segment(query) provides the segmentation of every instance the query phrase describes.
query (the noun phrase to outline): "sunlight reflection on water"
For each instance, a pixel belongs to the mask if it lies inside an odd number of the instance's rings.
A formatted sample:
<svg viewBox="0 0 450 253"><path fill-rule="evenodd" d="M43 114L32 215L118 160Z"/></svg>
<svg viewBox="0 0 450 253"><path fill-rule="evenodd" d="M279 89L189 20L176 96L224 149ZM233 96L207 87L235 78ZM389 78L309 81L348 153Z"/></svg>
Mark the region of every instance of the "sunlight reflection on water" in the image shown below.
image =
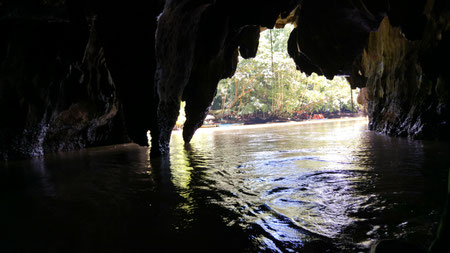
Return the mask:
<svg viewBox="0 0 450 253"><path fill-rule="evenodd" d="M301 247L303 241L316 237L321 238L342 240L341 235L346 228L362 219L354 215L375 199L373 194L360 192L366 182L374 181L373 165L361 164L365 157L373 153L361 153L361 147L368 147L367 123L364 119L356 122L335 122L330 125L312 125L290 126L286 129L275 126L262 128L228 130L224 131L207 129L199 131L192 141L190 152L196 154L195 160L200 160L202 168L208 168L203 178L213 183L207 186L225 195L213 201L216 204L229 208L243 219L241 226L257 226L264 231L261 241L272 250L284 250L275 245L283 245L295 248ZM185 151L180 132L176 132L172 138L172 168L174 185L192 185L191 179L187 176L193 168L188 166L181 155Z"/></svg>

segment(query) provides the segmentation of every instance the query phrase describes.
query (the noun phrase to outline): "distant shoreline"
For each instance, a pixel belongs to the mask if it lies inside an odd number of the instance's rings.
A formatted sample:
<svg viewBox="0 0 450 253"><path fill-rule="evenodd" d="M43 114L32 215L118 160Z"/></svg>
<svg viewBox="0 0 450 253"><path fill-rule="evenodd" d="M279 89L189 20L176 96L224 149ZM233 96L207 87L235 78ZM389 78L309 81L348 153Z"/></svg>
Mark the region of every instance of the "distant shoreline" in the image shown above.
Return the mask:
<svg viewBox="0 0 450 253"><path fill-rule="evenodd" d="M214 127L200 128L196 131L216 131L231 130L244 129L261 128L277 126L284 126L299 125L318 124L334 122L360 121L364 120L368 120L368 116L360 116L356 117L347 117L327 119L318 119L298 121L276 122L270 122L259 124L237 125L232 124L228 126L224 127Z"/></svg>

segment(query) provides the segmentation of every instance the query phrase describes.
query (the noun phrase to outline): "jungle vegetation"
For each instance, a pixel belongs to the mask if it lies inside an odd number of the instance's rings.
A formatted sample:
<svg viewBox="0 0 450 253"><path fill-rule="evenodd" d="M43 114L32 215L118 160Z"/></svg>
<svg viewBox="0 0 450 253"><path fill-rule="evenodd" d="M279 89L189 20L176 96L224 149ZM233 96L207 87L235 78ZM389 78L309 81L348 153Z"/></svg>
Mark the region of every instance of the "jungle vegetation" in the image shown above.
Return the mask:
<svg viewBox="0 0 450 253"><path fill-rule="evenodd" d="M258 51L256 57L251 59L244 59L240 57L235 75L231 78L221 80L218 86L217 93L211 108L211 113L218 117L222 117L228 115L262 117L282 117L286 118L301 114L329 113L358 111L356 100L359 90L353 91L353 109L351 98L351 88L345 77L334 77L333 81L314 73L308 76L297 70L294 62L287 53L287 42L293 25L287 25L282 29L274 29L261 32Z"/></svg>

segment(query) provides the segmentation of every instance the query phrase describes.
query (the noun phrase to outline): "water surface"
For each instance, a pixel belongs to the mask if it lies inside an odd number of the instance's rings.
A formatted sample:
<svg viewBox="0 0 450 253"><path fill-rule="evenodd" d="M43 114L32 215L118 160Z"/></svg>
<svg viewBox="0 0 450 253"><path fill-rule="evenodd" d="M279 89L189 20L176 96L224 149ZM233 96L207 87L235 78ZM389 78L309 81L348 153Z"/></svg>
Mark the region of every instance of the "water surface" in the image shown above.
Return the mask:
<svg viewBox="0 0 450 253"><path fill-rule="evenodd" d="M411 242L422 248L427 247L433 238L446 190L449 147L448 143L428 142L388 137L367 130L367 120L353 120L313 124L245 128L205 129L198 131L189 145L184 145L180 132L175 132L172 137L170 159L149 160L148 149L132 144L103 147L51 155L41 158L0 164L0 234L0 248L2 252L167 252L192 250L210 252L367 252L369 246L377 240L397 238Z"/></svg>

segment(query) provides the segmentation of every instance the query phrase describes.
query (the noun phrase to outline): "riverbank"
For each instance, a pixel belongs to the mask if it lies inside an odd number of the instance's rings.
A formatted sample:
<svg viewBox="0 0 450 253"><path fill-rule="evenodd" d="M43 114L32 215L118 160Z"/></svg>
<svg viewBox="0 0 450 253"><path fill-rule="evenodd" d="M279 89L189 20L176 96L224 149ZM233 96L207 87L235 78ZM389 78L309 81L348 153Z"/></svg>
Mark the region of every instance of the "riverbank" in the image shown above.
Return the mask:
<svg viewBox="0 0 450 253"><path fill-rule="evenodd" d="M356 113L348 112L329 113L323 112L325 113L309 114L303 113L293 114L286 117L274 115L255 116L253 115L243 115L245 116L238 115L216 116L216 118L205 121L210 125L231 124L241 124L245 125L260 124L270 123L291 122L291 121L300 122L309 120L322 119L350 118L351 117L365 117L361 112Z"/></svg>
<svg viewBox="0 0 450 253"><path fill-rule="evenodd" d="M366 116L361 113L322 113L318 114L310 114L306 115L304 114L292 115L289 117L272 116L260 117L251 115L249 116L237 116L229 115L225 117L212 117L206 120L202 128L214 128L221 127L240 126L263 125L286 123L292 124L293 123L299 123L303 122L308 123L321 122L325 120L338 119L365 118ZM182 127L174 129L182 129Z"/></svg>
<svg viewBox="0 0 450 253"><path fill-rule="evenodd" d="M212 127L200 128L199 130L205 131L216 130L233 130L242 129L261 128L279 126L305 125L310 124L318 124L334 122L358 121L364 120L368 120L367 116L356 116L354 117L346 117L326 119L317 119L298 121L271 122L264 123L258 124L226 124L222 126L218 123L217 127Z"/></svg>

